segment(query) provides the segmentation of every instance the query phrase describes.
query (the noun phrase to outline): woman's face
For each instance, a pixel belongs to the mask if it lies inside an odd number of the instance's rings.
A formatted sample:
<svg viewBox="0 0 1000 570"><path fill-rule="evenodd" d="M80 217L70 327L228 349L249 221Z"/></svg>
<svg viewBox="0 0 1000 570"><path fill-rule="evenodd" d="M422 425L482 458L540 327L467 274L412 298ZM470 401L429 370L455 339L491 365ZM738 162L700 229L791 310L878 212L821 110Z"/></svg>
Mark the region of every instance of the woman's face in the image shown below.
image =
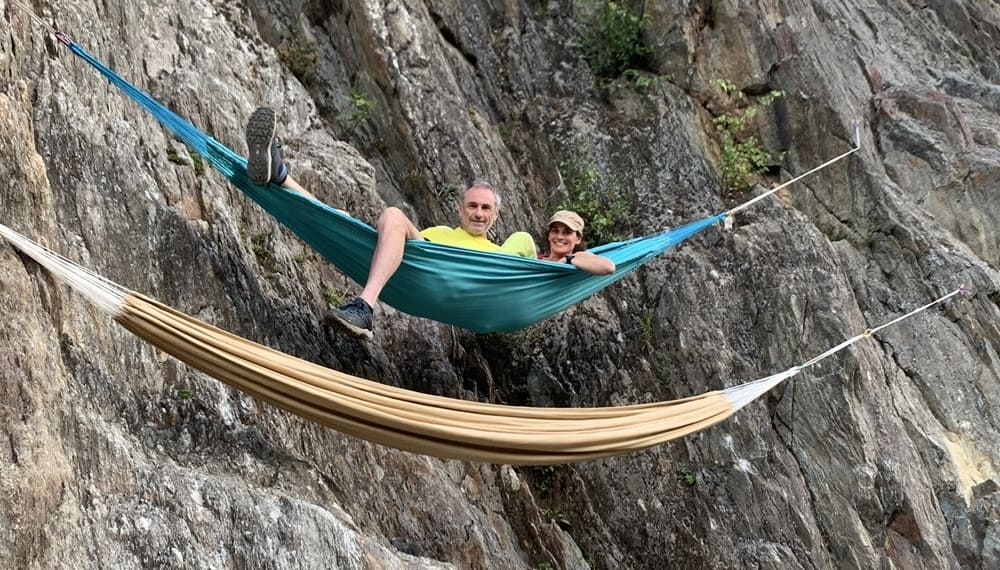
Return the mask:
<svg viewBox="0 0 1000 570"><path fill-rule="evenodd" d="M549 226L548 237L550 256L554 259L558 259L573 252L575 247L582 242L582 237L577 233L561 222L554 222Z"/></svg>

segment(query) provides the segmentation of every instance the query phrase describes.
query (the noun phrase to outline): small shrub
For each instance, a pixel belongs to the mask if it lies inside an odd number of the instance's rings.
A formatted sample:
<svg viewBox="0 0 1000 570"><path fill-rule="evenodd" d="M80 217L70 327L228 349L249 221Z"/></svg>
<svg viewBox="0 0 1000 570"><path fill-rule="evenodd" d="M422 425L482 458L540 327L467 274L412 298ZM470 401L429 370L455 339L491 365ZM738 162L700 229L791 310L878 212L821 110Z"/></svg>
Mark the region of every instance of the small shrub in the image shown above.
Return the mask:
<svg viewBox="0 0 1000 570"><path fill-rule="evenodd" d="M648 69L650 65L651 48L643 43L641 33L643 18L635 14L623 3L611 1L591 2L589 15L583 19L579 33L584 58L594 74L600 80L611 80L621 76L630 70Z"/></svg>
<svg viewBox="0 0 1000 570"><path fill-rule="evenodd" d="M318 63L317 44L303 35L295 35L278 48L278 58L300 82L307 87L311 87L315 82Z"/></svg>
<svg viewBox="0 0 1000 570"><path fill-rule="evenodd" d="M182 165L186 165L187 161L177 152L176 148L172 145L168 145L166 152L168 161L174 164Z"/></svg>
<svg viewBox="0 0 1000 570"><path fill-rule="evenodd" d="M196 175L202 175L205 169L204 165L204 161L201 155L196 151L188 149L189 156L190 156L193 167L195 171Z"/></svg>
<svg viewBox="0 0 1000 570"><path fill-rule="evenodd" d="M572 526L565 514L558 508L551 509L546 509L542 514L544 519L551 524L554 524L558 526L562 529L568 531Z"/></svg>
<svg viewBox="0 0 1000 570"><path fill-rule="evenodd" d="M669 74L664 74L660 75L633 69L627 69L623 74L624 78L631 80L637 92L643 92L657 87L663 83L671 81L673 77Z"/></svg>
<svg viewBox="0 0 1000 570"><path fill-rule="evenodd" d="M695 485L696 481L696 476L688 467L683 467L677 470L678 481L684 486L691 487Z"/></svg>
<svg viewBox="0 0 1000 570"><path fill-rule="evenodd" d="M426 176L422 174L420 170L414 168L407 172L402 179L402 186L408 193L414 193L431 186Z"/></svg>
<svg viewBox="0 0 1000 570"><path fill-rule="evenodd" d="M639 318L639 330L640 338L645 347L652 347L654 338L655 315L652 311L642 312Z"/></svg>
<svg viewBox="0 0 1000 570"><path fill-rule="evenodd" d="M564 467L563 465L545 465L543 466L535 466L531 468L535 475L537 489L541 498L548 498L555 487L556 479Z"/></svg>
<svg viewBox="0 0 1000 570"><path fill-rule="evenodd" d="M188 400L192 398L192 391L188 389L178 389L176 393L177 399L182 400Z"/></svg>
<svg viewBox="0 0 1000 570"><path fill-rule="evenodd" d="M747 98L730 80L718 79L711 83L721 92L725 102L725 110L713 119L720 147L720 165L723 183L727 190L742 190L751 184L756 177L766 172L772 158L770 152L764 148L754 133L755 122L761 108L771 105L775 99L784 96L784 92L775 90L753 99Z"/></svg>
<svg viewBox="0 0 1000 570"><path fill-rule="evenodd" d="M339 122L349 131L354 130L369 118L375 105L374 101L366 96L361 90L355 90L350 96L350 111L341 114L338 118Z"/></svg>
<svg viewBox="0 0 1000 570"><path fill-rule="evenodd" d="M262 269L272 274L277 272L278 263L270 247L271 232L263 232L251 236L249 240L250 248Z"/></svg>
<svg viewBox="0 0 1000 570"><path fill-rule="evenodd" d="M326 303L330 306L339 307L345 303L345 297L324 283L322 286L322 295Z"/></svg>
<svg viewBox="0 0 1000 570"><path fill-rule="evenodd" d="M587 244L602 244L619 240L630 229L629 218L632 203L616 178L605 175L599 170L592 157L592 153L588 147L577 145L572 157L562 160L558 166L569 198L558 204L555 209L567 209L575 211L583 217L586 223L584 234Z"/></svg>
<svg viewBox="0 0 1000 570"><path fill-rule="evenodd" d="M189 158L187 159L172 145L168 145L166 153L168 161L174 164L181 165L186 165L190 163L194 168L196 175L202 175L204 172L204 161L202 157L198 152L186 147L187 153Z"/></svg>

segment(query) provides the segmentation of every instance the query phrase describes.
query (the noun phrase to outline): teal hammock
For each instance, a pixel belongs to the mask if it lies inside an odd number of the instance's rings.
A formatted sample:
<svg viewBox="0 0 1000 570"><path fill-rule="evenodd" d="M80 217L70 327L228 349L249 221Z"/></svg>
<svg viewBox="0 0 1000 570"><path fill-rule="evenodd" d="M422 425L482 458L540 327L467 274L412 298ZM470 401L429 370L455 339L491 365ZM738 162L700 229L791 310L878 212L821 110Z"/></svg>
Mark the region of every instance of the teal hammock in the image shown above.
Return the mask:
<svg viewBox="0 0 1000 570"><path fill-rule="evenodd" d="M729 211L659 233L594 247L590 251L610 258L618 269L611 275L592 275L565 264L460 248L423 241L408 241L401 266L382 292L380 300L401 311L482 333L515 331L526 328L577 303L630 274L652 258L706 228L787 185L854 152L856 148ZM376 242L376 231L371 226L320 202L276 185L260 186L246 178L246 159L183 119L108 68L61 32L54 30L57 39L145 109L174 134L259 205L357 283L364 284Z"/></svg>

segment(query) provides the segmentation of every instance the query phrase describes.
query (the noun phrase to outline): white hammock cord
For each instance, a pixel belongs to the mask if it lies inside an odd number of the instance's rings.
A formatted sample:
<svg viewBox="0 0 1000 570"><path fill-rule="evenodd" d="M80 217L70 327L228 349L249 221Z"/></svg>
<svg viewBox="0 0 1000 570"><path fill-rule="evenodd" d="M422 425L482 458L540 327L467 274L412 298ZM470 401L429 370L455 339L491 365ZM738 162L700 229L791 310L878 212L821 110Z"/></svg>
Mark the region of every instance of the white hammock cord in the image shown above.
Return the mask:
<svg viewBox="0 0 1000 570"><path fill-rule="evenodd" d="M96 305L101 310L115 318L119 314L121 303L129 290L75 263L22 235L5 225L0 223L0 234L18 249L26 254Z"/></svg>
<svg viewBox="0 0 1000 570"><path fill-rule="evenodd" d="M860 149L860 124L857 120L853 122L854 132L854 147L850 150L792 179L787 181L756 197L727 211L727 215L731 216L737 212L747 208L753 204L802 179L837 162L854 153Z"/></svg>
<svg viewBox="0 0 1000 570"><path fill-rule="evenodd" d="M797 366L778 374L722 390L732 403L735 412L756 399L781 382L796 375L803 370L836 353L862 339L871 337L876 332L909 318L961 293L968 291L962 285L953 291L931 302L892 320L873 328L868 329L862 333L844 341L830 349Z"/></svg>

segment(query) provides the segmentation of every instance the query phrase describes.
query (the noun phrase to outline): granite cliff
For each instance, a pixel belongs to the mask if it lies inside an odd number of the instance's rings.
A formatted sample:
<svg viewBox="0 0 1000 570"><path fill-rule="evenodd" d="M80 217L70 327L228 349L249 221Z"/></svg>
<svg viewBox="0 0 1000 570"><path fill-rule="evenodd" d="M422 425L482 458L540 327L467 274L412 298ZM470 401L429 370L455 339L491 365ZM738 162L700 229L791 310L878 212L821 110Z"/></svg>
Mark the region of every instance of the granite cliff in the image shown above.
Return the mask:
<svg viewBox="0 0 1000 570"><path fill-rule="evenodd" d="M851 148L852 121L860 120L862 151L737 216L733 228L713 228L576 308L517 334L477 335L379 307L376 343L366 344L326 333L317 318L329 303L358 289L213 172L7 0L0 0L0 221L113 280L234 333L341 371L426 392L509 403L566 406L611 405L685 397L783 370L964 283L972 296L921 315L819 365L714 429L634 455L567 466L524 468L436 460L367 444L257 403L137 341L9 246L0 245L0 560L11 568L994 568L1000 565L1000 328L1000 199L1000 5L994 0L763 1L681 0L626 4L643 16L643 40L652 50L639 78L597 79L585 60L578 31L593 4L565 1L37 0L30 7L109 65L218 139L243 152L243 121L258 104L279 108L285 147L296 177L325 201L370 222L385 205L401 206L423 225L452 222L455 192L476 177L502 188L504 203L497 234L542 226L550 209L566 197L566 172L574 167L598 171L629 205L631 233L646 233L720 211L759 190L725 192L713 118L724 112L712 81L725 78L747 97L783 91L759 119L761 141L776 157L761 183L779 183Z"/></svg>

